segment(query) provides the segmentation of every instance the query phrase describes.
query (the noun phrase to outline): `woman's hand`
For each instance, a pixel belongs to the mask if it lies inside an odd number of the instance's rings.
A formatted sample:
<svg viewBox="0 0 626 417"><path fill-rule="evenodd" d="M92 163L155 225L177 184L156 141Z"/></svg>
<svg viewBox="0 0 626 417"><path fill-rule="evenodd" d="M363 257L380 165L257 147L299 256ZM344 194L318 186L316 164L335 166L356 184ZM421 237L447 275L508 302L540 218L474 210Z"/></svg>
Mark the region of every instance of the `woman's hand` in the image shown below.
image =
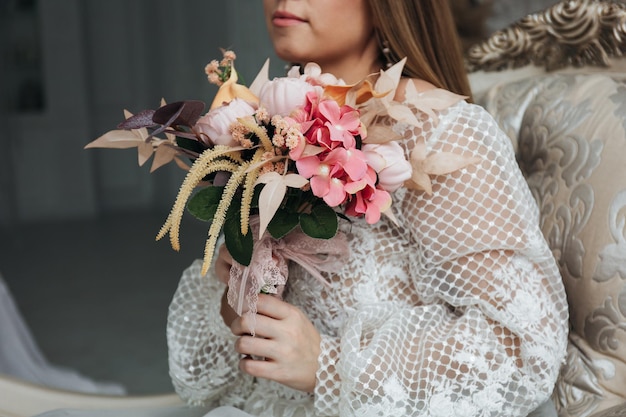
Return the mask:
<svg viewBox="0 0 626 417"><path fill-rule="evenodd" d="M239 353L247 356L241 359L239 366L242 371L252 376L272 380L301 391L313 392L315 387L321 338L317 330L301 310L275 297L264 294L259 294L257 309L256 322L254 327L256 336L250 336L250 316L237 317L232 323L231 328L233 333L239 337L235 344L235 350ZM264 358L259 360L249 357Z"/></svg>

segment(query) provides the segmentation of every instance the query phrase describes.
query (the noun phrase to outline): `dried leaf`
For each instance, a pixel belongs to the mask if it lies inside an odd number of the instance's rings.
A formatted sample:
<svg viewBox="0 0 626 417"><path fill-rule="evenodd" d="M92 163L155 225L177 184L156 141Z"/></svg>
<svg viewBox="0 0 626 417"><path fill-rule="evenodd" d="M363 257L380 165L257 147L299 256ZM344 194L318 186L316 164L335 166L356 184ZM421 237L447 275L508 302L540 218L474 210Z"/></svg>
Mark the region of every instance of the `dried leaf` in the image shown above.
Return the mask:
<svg viewBox="0 0 626 417"><path fill-rule="evenodd" d="M274 180L268 180L262 189L259 196L259 217L260 223L259 236L263 236L267 226L280 206L286 193L287 186L281 179L281 175L277 173L273 172L264 175L276 174L272 177L278 177Z"/></svg>
<svg viewBox="0 0 626 417"><path fill-rule="evenodd" d="M436 110L443 110L448 108L462 100L466 99L466 96L462 96L441 88L437 88L424 91L419 94L419 101L420 107L424 106Z"/></svg>
<svg viewBox="0 0 626 417"><path fill-rule="evenodd" d="M393 131L390 127L385 126L381 125L372 125L368 127L366 140L364 140L364 143L371 144L379 144L386 143L390 141L397 140L401 138L401 136Z"/></svg>
<svg viewBox="0 0 626 417"><path fill-rule="evenodd" d="M408 124L414 126L419 126L419 122L412 110L408 107L404 105L396 103L390 103L388 107L388 114L393 118L399 122Z"/></svg>
<svg viewBox="0 0 626 417"><path fill-rule="evenodd" d="M285 184L290 187L293 188L301 188L310 182L307 179L300 175L291 173L293 174L288 174L284 176L283 176Z"/></svg>
<svg viewBox="0 0 626 417"><path fill-rule="evenodd" d="M190 165L184 162L179 158L178 157L174 157L174 160L177 166L181 169L185 171L189 171L191 167ZM200 182L199 185L204 185L204 182Z"/></svg>
<svg viewBox="0 0 626 417"><path fill-rule="evenodd" d="M396 90L402 76L403 69L406 62L406 58L404 58L385 71L381 71L378 79L375 86L376 91L388 91L391 93L385 97L385 100L390 102L394 98Z"/></svg>
<svg viewBox="0 0 626 417"><path fill-rule="evenodd" d="M428 195L432 194L432 188L431 179L429 175L423 172L418 170L414 170L411 179L404 184L407 188L419 191L425 191Z"/></svg>
<svg viewBox="0 0 626 417"><path fill-rule="evenodd" d="M420 163L426 158L427 154L427 150L424 138L421 137L416 140L414 148L411 153L410 159L412 163Z"/></svg>
<svg viewBox="0 0 626 417"><path fill-rule="evenodd" d="M151 168L149 172L153 172L162 166L166 165L174 159L178 152L174 147L167 143L163 142L156 149L154 153L155 154Z"/></svg>
<svg viewBox="0 0 626 417"><path fill-rule="evenodd" d="M445 152L441 152L428 156L423 162L423 168L424 172L434 175L444 175L461 169L471 164L477 163L480 159L476 157L467 157L453 153Z"/></svg>
<svg viewBox="0 0 626 417"><path fill-rule="evenodd" d="M265 63L259 72L250 86L250 91L257 96L260 94L261 89L265 83L269 82L269 59L266 59Z"/></svg>
<svg viewBox="0 0 626 417"><path fill-rule="evenodd" d="M112 130L99 137L85 146L84 149L95 148L103 148L126 149L139 146L138 145L144 142L144 140L134 132L126 130Z"/></svg>
<svg viewBox="0 0 626 417"><path fill-rule="evenodd" d="M390 207L386 210L380 213L385 216L391 220L397 227L401 227L399 222L393 213L393 212Z"/></svg>
<svg viewBox="0 0 626 417"><path fill-rule="evenodd" d="M154 151L152 143L143 141L145 142L143 142L139 143L138 148L138 162L139 166L143 166L146 161L151 157Z"/></svg>

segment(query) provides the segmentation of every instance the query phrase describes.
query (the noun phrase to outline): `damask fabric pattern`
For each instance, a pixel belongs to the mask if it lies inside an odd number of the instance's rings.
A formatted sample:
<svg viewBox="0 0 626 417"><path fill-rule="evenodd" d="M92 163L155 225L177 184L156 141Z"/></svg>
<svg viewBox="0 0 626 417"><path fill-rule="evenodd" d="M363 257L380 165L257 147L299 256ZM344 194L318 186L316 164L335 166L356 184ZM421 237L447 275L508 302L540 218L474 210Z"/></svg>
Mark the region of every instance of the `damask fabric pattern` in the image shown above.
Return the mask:
<svg viewBox="0 0 626 417"><path fill-rule="evenodd" d="M373 226L357 220L345 227L352 252L343 269L329 278L331 285L327 289L297 265L292 265L285 300L303 309L323 337L315 394L304 394L266 380L254 380L238 372L238 355L233 349L234 339L219 316L220 300L224 288L211 271L202 278L198 261L184 272L170 308L167 333L170 352L170 371L176 391L191 404L234 405L256 416L525 416L549 397L565 354L568 316L564 290L555 261L539 230L537 206L517 165L510 141L482 107L462 102L440 113L437 126L424 118L422 128L414 128L398 123L393 128L404 137L402 144L409 153L419 138L425 138L429 152L447 152L480 157L480 162L456 172L435 178L432 195L401 189L394 194L394 210L399 226L386 219Z"/></svg>
<svg viewBox="0 0 626 417"><path fill-rule="evenodd" d="M558 262L568 295L572 326L566 362L556 386L555 401L561 417L590 415L626 401L626 261L626 146L626 75L622 73L586 74L582 70L577 74L549 74L503 84L492 88L482 101L518 147L519 161L541 212L541 227Z"/></svg>

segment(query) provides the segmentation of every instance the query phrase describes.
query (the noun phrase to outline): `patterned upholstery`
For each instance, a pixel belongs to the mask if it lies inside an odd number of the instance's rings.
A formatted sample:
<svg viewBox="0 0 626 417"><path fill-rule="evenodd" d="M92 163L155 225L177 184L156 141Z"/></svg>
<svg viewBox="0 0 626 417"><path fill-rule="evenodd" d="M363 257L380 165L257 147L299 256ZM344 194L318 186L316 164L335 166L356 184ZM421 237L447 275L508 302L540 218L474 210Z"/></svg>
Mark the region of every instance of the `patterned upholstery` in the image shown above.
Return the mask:
<svg viewBox="0 0 626 417"><path fill-rule="evenodd" d="M547 10L528 16L469 51L467 60L473 86L478 86L475 100L491 113L514 143L520 164L541 212L543 232L558 262L568 294L571 327L567 360L562 369L553 398L561 417L601 415L626 415L626 70L626 58L621 57L626 50L626 5L612 1L564 0Z"/></svg>

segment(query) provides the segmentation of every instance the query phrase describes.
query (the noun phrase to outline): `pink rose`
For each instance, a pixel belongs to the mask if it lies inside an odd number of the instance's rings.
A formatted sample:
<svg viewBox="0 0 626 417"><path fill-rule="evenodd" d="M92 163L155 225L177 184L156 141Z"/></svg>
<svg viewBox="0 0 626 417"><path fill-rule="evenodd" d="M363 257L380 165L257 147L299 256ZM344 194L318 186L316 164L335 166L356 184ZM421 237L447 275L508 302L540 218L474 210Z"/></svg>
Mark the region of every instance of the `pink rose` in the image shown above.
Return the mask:
<svg viewBox="0 0 626 417"><path fill-rule="evenodd" d="M299 78L282 77L267 81L261 88L259 94L259 99L260 105L266 108L271 115L289 116L295 110L304 106L306 102L306 95L310 92L315 91L316 87Z"/></svg>
<svg viewBox="0 0 626 417"><path fill-rule="evenodd" d="M396 141L392 141L382 144L365 144L362 149L366 156L369 165L377 172L379 181L379 186L390 193L396 190L407 180L411 178L412 170L411 164L407 160L403 149Z"/></svg>
<svg viewBox="0 0 626 417"><path fill-rule="evenodd" d="M229 130L231 125L239 118L253 115L256 110L251 104L244 100L239 98L235 98L227 104L223 105L211 110L199 119L195 126L196 131L207 136L212 144L217 145L236 146L237 144L233 139Z"/></svg>

